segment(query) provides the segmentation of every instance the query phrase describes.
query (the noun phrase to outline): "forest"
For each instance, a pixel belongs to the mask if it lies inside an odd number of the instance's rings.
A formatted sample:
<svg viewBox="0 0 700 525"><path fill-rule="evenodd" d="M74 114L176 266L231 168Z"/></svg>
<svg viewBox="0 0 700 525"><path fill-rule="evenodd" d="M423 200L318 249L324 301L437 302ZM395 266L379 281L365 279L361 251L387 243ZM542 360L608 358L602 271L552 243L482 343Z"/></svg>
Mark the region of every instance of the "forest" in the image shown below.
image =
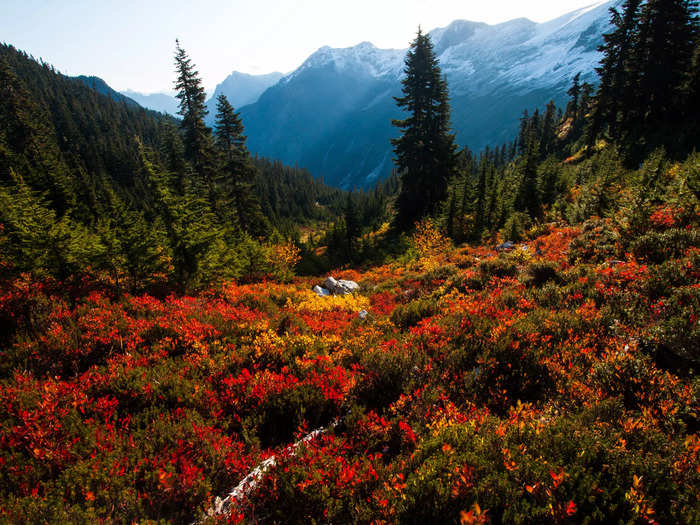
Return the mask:
<svg viewBox="0 0 700 525"><path fill-rule="evenodd" d="M406 56L401 96L395 98L405 117L395 121L394 174L370 190L346 191L328 186L302 169L249 153L241 117L223 95L218 98L214 129L206 126L205 89L191 57L175 42L174 72L181 119L116 100L5 43L0 46L0 519L8 523L639 523L700 523L700 449L697 371L700 365L700 36L697 1L626 0L610 11L611 31L604 36L596 86L572 77L567 106L524 109L518 137L480 152L458 147L450 126L449 87L428 34L418 31ZM358 291L325 295L314 291L329 275L357 283Z"/></svg>

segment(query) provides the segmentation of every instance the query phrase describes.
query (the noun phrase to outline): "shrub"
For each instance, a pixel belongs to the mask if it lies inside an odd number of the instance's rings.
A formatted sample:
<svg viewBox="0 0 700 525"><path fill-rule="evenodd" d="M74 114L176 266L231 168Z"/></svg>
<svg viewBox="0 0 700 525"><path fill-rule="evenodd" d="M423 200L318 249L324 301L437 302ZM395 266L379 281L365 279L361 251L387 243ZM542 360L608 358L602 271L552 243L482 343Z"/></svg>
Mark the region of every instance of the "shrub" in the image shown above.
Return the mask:
<svg viewBox="0 0 700 525"><path fill-rule="evenodd" d="M585 222L582 228L581 234L572 240L569 247L568 258L570 264L580 261L594 263L599 263L622 257L622 247L620 241L620 236L610 225L608 221L597 219L592 219Z"/></svg>
<svg viewBox="0 0 700 525"><path fill-rule="evenodd" d="M557 264L549 261L543 260L541 261L536 261L529 264L524 271L522 282L527 286L541 287L548 282L559 283L563 281L559 273Z"/></svg>
<svg viewBox="0 0 700 525"><path fill-rule="evenodd" d="M436 299L429 298L420 298L412 301L404 305L398 305L391 315L391 320L396 326L404 329L418 324L423 319L436 314L438 310Z"/></svg>
<svg viewBox="0 0 700 525"><path fill-rule="evenodd" d="M497 277L501 278L506 277L511 277L517 275L518 271L517 265L512 259L507 256L498 256L500 257L491 258L481 261L478 266L479 271L486 277Z"/></svg>
<svg viewBox="0 0 700 525"><path fill-rule="evenodd" d="M700 236L697 229L681 229L673 228L663 232L653 231L652 230L631 243L631 252L637 257L644 260L655 263L661 263L669 259L682 256L689 248L700 246Z"/></svg>

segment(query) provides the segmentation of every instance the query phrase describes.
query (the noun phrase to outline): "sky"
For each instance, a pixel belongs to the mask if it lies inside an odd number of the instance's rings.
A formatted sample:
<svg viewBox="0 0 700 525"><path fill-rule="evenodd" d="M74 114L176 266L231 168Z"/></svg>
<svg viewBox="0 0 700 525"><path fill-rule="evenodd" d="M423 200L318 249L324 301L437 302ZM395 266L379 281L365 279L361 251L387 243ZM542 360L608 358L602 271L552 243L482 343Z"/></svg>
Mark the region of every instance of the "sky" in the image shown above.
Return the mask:
<svg viewBox="0 0 700 525"><path fill-rule="evenodd" d="M196 65L206 89L210 91L234 70L254 74L292 71L321 46L348 47L367 40L381 48L407 48L419 24L426 30L442 27L459 18L493 24L524 16L536 22L546 21L576 9L599 2L591 0L240 0L0 0L0 41L10 44L53 65L65 75L98 75L116 90L123 91L128 89L144 93L171 92L174 79L173 55L176 37Z"/></svg>

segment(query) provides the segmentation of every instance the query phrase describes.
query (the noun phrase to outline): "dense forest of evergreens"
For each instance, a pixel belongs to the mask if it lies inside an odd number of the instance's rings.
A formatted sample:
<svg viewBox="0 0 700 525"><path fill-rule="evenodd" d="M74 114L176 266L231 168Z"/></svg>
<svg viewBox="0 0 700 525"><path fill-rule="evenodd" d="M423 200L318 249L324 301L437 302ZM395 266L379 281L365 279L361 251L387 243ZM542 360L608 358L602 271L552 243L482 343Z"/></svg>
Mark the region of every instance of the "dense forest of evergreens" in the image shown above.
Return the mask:
<svg viewBox="0 0 700 525"><path fill-rule="evenodd" d="M249 278L268 269L263 254L267 245L300 239L299 226L336 223L344 214L346 194L311 178L304 170L286 167L277 162L249 157L239 117L225 100L215 132L203 126L202 113L181 121L108 97L5 44L0 49L1 98L0 113L0 198L3 204L0 219L3 228L0 240L12 273L32 271L65 279L87 270L105 272L116 282L128 288L147 286L156 277L181 287L199 286L226 278ZM352 196L363 218L371 222L386 212L377 201L380 194L356 193ZM183 93L201 87L195 71L181 71ZM181 61L188 60L182 50Z"/></svg>

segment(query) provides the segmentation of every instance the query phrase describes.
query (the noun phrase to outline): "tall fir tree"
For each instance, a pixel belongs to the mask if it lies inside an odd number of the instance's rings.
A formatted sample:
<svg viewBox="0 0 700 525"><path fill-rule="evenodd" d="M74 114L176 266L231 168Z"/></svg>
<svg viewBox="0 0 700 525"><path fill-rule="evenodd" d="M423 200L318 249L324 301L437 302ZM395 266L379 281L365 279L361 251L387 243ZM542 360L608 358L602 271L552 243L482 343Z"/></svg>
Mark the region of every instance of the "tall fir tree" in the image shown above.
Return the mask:
<svg viewBox="0 0 700 525"><path fill-rule="evenodd" d="M516 211L524 211L530 214L531 217L538 217L540 213L540 201L538 189L537 170L540 155L539 151L540 147L536 129L532 128L528 136L527 145L527 149L524 157L520 160L518 168L521 175L520 185L515 200L514 207Z"/></svg>
<svg viewBox="0 0 700 525"><path fill-rule="evenodd" d="M245 231L254 236L265 236L268 232L269 226L263 214L260 203L253 191L253 185L257 171L251 160L249 152L246 146L246 138L243 125L239 115L228 101L225 95L221 94L217 98L217 110L215 127L216 147L221 157L223 166L217 179L218 197L220 201L219 207L227 207L229 215Z"/></svg>
<svg viewBox="0 0 700 525"><path fill-rule="evenodd" d="M212 143L211 130L206 126L204 119L208 112L205 105L206 93L198 72L177 39L175 61L177 76L175 87L177 91L176 97L179 101L179 113L182 117L181 126L184 131L185 154L187 159L193 163L196 172L211 185L214 170L212 154Z"/></svg>
<svg viewBox="0 0 700 525"><path fill-rule="evenodd" d="M588 141L591 145L598 135L606 129L612 138L619 138L620 129L618 124L621 110L625 119L631 115L636 96L633 90L635 73L631 68L630 59L631 51L636 42L638 30L639 8L642 0L625 0L620 9L616 7L610 8L610 20L613 30L603 36L604 43L598 49L603 55L599 66L596 70L600 78L593 115L587 134Z"/></svg>
<svg viewBox="0 0 700 525"><path fill-rule="evenodd" d="M448 185L455 171L457 160L456 146L450 130L450 112L447 82L443 77L429 36L419 29L416 38L412 43L405 60L405 77L402 81L403 96L395 98L398 106L409 113L406 119L392 121L402 132L400 138L392 140L402 186L397 200L395 225L400 231L410 228L416 220L436 212L441 202L446 198Z"/></svg>
<svg viewBox="0 0 700 525"><path fill-rule="evenodd" d="M639 40L632 58L641 74L638 87L641 116L641 125L638 129L641 141L648 144L649 148L661 145L673 149L677 142L671 131L677 128L677 123L684 113L683 87L692 64L693 55L698 35L697 2L693 0L649 0L641 7Z"/></svg>

